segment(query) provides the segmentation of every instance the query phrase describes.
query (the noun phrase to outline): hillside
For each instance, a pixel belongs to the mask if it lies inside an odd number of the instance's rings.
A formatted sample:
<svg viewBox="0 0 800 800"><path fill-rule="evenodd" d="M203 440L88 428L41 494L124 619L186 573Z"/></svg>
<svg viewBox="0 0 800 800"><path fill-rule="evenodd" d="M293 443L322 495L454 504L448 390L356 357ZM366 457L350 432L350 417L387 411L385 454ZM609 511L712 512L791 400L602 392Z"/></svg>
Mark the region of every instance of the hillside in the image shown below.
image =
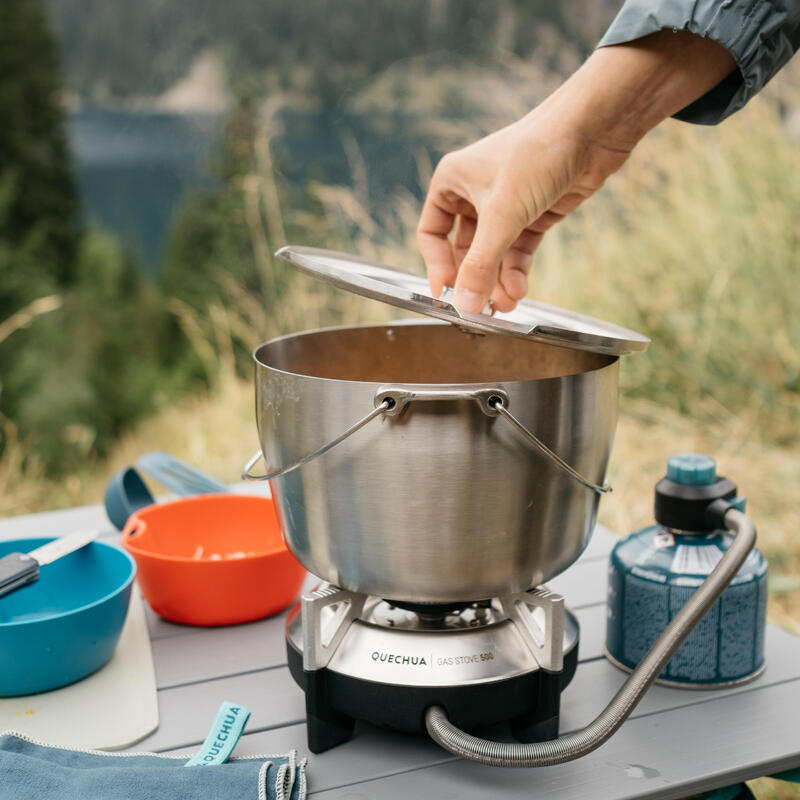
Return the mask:
<svg viewBox="0 0 800 800"><path fill-rule="evenodd" d="M612 17L618 3L608 0L575 0L557 4L544 0L406 0L310 0L254 2L250 0L183 0L179 3L164 0L46 0L61 48L69 90L84 103L113 105L163 93L186 76L196 58L209 49L219 53L234 83L245 75L253 77L266 92L294 90L331 106L340 102L343 95L396 62L435 52L444 62L463 57L480 66L502 55L534 59L549 72L560 72L588 53Z"/></svg>

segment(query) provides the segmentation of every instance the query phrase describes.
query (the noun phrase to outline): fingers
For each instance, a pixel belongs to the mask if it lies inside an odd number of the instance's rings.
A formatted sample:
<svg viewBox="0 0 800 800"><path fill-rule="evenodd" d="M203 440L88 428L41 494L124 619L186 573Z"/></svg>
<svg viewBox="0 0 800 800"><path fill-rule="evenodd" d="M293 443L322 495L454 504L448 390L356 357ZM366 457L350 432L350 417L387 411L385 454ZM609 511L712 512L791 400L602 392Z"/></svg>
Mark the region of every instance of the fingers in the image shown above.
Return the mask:
<svg viewBox="0 0 800 800"><path fill-rule="evenodd" d="M511 220L507 214L500 213L491 204L487 204L478 217L475 233L470 246L459 267L455 284L454 305L462 312L480 313L496 287L500 273L501 264L508 249L518 237L521 226ZM505 306L508 301L501 296L500 302Z"/></svg>
<svg viewBox="0 0 800 800"><path fill-rule="evenodd" d="M417 242L425 262L432 296L439 297L444 287L454 285L456 279L457 267L452 247L448 237L455 220L455 215L444 208L434 193L429 193L424 204L417 230Z"/></svg>
<svg viewBox="0 0 800 800"><path fill-rule="evenodd" d="M474 237L477 225L477 220L473 217L461 214L457 218L453 240L453 249L457 267L459 268L468 251Z"/></svg>
<svg viewBox="0 0 800 800"><path fill-rule="evenodd" d="M526 296L528 288L528 275L531 269L533 253L543 237L543 233L536 233L526 230L519 236L506 253L502 261L498 284L492 294L493 307L499 311L511 311L516 306L517 302Z"/></svg>
<svg viewBox="0 0 800 800"><path fill-rule="evenodd" d="M419 245L427 266L432 295L438 298L444 287L456 285L458 293L454 301L461 311L483 310L489 297L498 311L511 311L527 293L527 277L531 267L533 253L545 233L534 223L507 246L504 242L515 234L515 227L507 222L495 225L488 236L485 230L477 247L494 247L494 255L489 256L488 261L498 260L495 269L486 271L481 263L470 262L478 253L473 246L480 223L473 215L460 208L454 213L438 204L430 196L423 211L417 233ZM458 277L465 261L468 274L463 279ZM447 236L453 231L452 243ZM483 213L488 222L488 210ZM472 292L474 296L463 293Z"/></svg>

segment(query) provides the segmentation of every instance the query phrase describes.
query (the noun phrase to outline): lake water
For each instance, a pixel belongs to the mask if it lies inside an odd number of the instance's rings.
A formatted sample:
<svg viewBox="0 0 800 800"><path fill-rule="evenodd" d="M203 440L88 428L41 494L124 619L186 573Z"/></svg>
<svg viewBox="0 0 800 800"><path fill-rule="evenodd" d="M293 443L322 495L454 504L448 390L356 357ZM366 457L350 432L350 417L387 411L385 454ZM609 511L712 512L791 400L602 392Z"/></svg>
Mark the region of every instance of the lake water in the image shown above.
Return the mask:
<svg viewBox="0 0 800 800"><path fill-rule="evenodd" d="M84 214L89 221L115 233L136 253L149 271L155 272L173 213L186 192L212 183L207 166L216 139L217 119L209 116L182 116L171 114L137 113L108 110L90 110L71 113L68 122L69 138L75 161Z"/></svg>
<svg viewBox="0 0 800 800"><path fill-rule="evenodd" d="M209 164L216 150L221 118L209 115L189 115L97 109L74 112L68 118L68 130L86 219L118 235L139 258L147 272L156 273L174 213L187 193L214 183ZM285 112L279 119L281 133L271 145L276 169L290 191L289 197L301 205L308 180L350 184L351 169L342 140L352 136L366 165L371 200L378 203L399 185L419 194L416 157L421 148L431 153L432 147L416 131L413 119L385 116L368 118L333 110L316 112Z"/></svg>

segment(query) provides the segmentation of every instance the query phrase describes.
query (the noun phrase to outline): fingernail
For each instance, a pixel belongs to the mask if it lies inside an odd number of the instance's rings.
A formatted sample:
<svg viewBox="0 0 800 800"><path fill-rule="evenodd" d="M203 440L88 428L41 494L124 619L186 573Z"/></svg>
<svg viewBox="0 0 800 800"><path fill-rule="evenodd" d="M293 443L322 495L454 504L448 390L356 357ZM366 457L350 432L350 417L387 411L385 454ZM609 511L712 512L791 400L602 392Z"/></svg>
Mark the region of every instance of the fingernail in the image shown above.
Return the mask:
<svg viewBox="0 0 800 800"><path fill-rule="evenodd" d="M468 289L462 288L456 288L454 295L454 304L457 309L462 312L473 313L480 313L485 303L483 296L478 293Z"/></svg>

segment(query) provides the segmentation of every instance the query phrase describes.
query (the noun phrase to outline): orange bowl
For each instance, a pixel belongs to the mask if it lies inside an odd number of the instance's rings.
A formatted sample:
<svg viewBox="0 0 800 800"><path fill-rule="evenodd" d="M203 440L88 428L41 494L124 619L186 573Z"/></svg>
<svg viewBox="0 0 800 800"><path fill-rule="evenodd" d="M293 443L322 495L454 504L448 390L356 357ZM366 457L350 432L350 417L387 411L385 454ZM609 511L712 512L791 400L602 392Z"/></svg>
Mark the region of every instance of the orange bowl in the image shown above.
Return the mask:
<svg viewBox="0 0 800 800"><path fill-rule="evenodd" d="M266 617L287 607L298 594L306 572L285 546L273 501L267 498L229 494L207 494L143 508L129 518L122 534L122 544L138 565L137 581L147 601L156 613L169 620L185 624L207 626L241 623Z"/></svg>

